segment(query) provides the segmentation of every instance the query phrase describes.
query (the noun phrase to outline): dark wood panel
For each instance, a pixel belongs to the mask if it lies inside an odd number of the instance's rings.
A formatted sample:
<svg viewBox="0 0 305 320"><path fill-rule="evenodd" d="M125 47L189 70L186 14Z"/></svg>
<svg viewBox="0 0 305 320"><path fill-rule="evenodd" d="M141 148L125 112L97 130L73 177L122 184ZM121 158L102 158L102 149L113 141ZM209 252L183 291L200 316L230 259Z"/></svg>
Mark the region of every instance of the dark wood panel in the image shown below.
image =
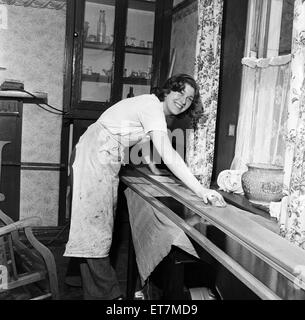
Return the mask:
<svg viewBox="0 0 305 320"><path fill-rule="evenodd" d="M152 48L147 48L135 46L125 46L125 52L128 53L138 54L145 55L152 55Z"/></svg>
<svg viewBox="0 0 305 320"><path fill-rule="evenodd" d="M228 132L229 124L237 125L238 117L242 75L242 67L241 60L243 56L245 41L245 36L247 13L247 9L248 1L242 0L231 0L229 1L224 1L224 7L222 33L222 41L220 73L219 90L215 145L215 150L213 170L212 180L215 181L219 173L225 169L229 169L234 156L235 148L236 136L228 136Z"/></svg>
<svg viewBox="0 0 305 320"><path fill-rule="evenodd" d="M123 79L123 83L126 84L143 85L151 86L150 85L150 81L152 80L143 78L130 77L126 77L124 78Z"/></svg>
<svg viewBox="0 0 305 320"><path fill-rule="evenodd" d="M99 42L94 42L86 41L84 45L84 48L95 49L100 50L113 51L113 46L108 44L106 44Z"/></svg>
<svg viewBox="0 0 305 320"><path fill-rule="evenodd" d="M1 172L0 193L5 195L5 199L2 201L0 201L0 209L7 215L15 221L19 220L19 216L20 194L20 166L9 166L3 165Z"/></svg>
<svg viewBox="0 0 305 320"><path fill-rule="evenodd" d="M2 153L0 155L1 159L0 190L0 209L2 210L15 221L19 219L20 188L20 169L21 147L21 137L22 115L22 102L10 101L9 103L12 108L13 104L17 114L8 116L4 114L0 114L0 140ZM2 106L6 103L2 101Z"/></svg>
<svg viewBox="0 0 305 320"><path fill-rule="evenodd" d="M146 11L154 11L155 1L137 0L129 0L129 8ZM115 6L115 0L89 0L89 2L96 3L100 4L105 5Z"/></svg>

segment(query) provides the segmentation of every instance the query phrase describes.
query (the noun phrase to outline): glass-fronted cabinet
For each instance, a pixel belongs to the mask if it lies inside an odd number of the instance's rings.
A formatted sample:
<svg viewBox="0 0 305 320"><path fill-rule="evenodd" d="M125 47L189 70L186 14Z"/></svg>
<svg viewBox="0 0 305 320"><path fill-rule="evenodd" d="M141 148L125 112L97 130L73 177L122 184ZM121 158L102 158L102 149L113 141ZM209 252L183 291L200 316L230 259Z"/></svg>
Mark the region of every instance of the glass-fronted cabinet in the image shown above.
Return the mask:
<svg viewBox="0 0 305 320"><path fill-rule="evenodd" d="M165 81L169 68L172 0L67 0L66 49L66 59L64 77L64 110L68 113L64 114L61 137L61 159L62 169L60 177L59 223L64 223L67 212L67 185L69 172L68 165L72 149L88 126L97 120L101 113L118 101L128 96L137 95L150 92L152 87L158 86Z"/></svg>
<svg viewBox="0 0 305 320"><path fill-rule="evenodd" d="M138 95L150 92L152 73L152 61L154 32L155 10L155 1L147 2L149 1L144 2L128 1L127 23L125 41L125 51L123 77L123 87L122 98L132 95Z"/></svg>
<svg viewBox="0 0 305 320"><path fill-rule="evenodd" d="M83 28L82 43L82 64L80 96L81 101L87 101L106 102L110 101L111 95L111 85L113 78L113 66L114 62L113 49L115 10L115 1L93 1L85 1Z"/></svg>
<svg viewBox="0 0 305 320"><path fill-rule="evenodd" d="M68 9L72 9L74 21L71 61L71 97L69 103L69 108L72 113L76 111L82 112L88 110L103 111L115 102L132 95L138 95L150 92L154 78L154 86L159 80L154 76L156 67L160 68L160 64L156 63L162 55L163 68L168 67L168 60L164 55L164 49L156 51L154 46L159 43L159 49L165 34L156 34L155 30L157 25L163 22L164 8L170 8L173 0L68 0ZM169 39L167 39L167 46L169 51ZM171 16L167 14L167 21ZM167 58L170 52L166 52ZM163 29L159 27L159 31Z"/></svg>

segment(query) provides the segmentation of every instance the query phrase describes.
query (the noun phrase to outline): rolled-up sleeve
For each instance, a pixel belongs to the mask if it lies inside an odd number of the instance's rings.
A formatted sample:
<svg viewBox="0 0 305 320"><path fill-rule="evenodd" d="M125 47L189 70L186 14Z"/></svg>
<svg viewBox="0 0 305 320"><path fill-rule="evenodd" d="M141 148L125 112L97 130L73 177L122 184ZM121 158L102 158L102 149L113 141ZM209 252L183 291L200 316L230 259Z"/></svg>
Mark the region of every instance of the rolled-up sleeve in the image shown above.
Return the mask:
<svg viewBox="0 0 305 320"><path fill-rule="evenodd" d="M138 115L140 121L143 127L145 134L149 133L151 131L162 131L167 133L167 126L165 116L163 111L162 106L154 101L150 101L150 102L144 105L139 108Z"/></svg>

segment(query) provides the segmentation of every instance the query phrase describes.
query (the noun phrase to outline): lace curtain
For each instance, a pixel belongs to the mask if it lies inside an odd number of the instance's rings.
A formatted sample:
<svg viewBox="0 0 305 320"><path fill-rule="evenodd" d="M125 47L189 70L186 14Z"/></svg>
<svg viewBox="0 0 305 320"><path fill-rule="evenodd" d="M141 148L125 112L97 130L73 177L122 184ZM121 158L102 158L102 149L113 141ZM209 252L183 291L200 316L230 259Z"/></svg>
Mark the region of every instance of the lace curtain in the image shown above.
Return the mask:
<svg viewBox="0 0 305 320"><path fill-rule="evenodd" d="M235 155L231 165L231 169L240 170L247 170L246 163L266 163L284 166L285 150L285 141L287 114L287 110L289 86L291 74L290 55L277 57L257 59L251 58L245 58L242 60L243 66L243 76L240 105L236 142Z"/></svg>

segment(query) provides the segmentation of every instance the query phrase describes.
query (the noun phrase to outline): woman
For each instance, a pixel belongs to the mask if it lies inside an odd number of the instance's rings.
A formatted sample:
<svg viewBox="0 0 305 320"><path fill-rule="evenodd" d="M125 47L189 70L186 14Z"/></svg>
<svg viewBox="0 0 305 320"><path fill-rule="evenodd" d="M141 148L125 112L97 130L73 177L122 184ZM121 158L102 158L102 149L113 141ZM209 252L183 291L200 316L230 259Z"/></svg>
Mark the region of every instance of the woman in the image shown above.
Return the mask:
<svg viewBox="0 0 305 320"><path fill-rule="evenodd" d="M82 135L76 147L75 159L73 163L73 185L71 223L69 238L64 256L81 257L86 259L80 266L85 299L117 299L121 294L114 270L109 263L109 251L111 247L114 216L117 198L118 176L125 149L139 142L149 136L154 146L169 170L206 203L209 201L219 206L226 206L225 202L220 194L215 191L204 188L192 174L179 154L173 149L167 133L166 116L180 115L195 107L199 102L199 92L195 79L183 73L169 78L158 94L147 94L122 100L105 111L95 123L88 127L87 131ZM151 162L149 166L153 172L156 168Z"/></svg>

